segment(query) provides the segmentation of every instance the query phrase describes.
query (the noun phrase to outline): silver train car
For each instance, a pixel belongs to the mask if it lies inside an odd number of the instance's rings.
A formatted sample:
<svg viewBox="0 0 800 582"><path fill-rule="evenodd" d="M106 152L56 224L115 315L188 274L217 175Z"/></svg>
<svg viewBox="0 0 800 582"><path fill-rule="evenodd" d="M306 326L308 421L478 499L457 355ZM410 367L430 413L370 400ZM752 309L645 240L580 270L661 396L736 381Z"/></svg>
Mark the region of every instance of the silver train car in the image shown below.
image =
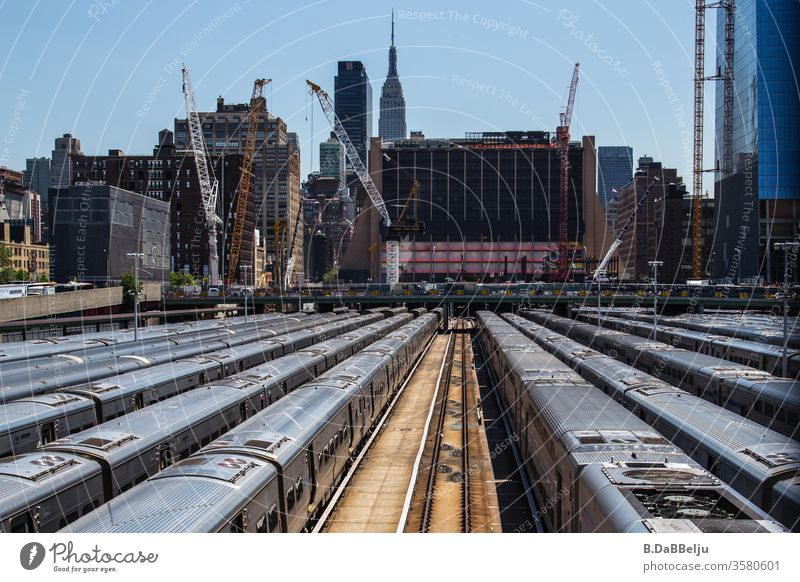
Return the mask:
<svg viewBox="0 0 800 582"><path fill-rule="evenodd" d="M579 373L581 377L606 393L679 447L697 462L792 531L800 531L800 492L797 485L800 480L800 443L667 383L530 321L507 313L503 318L550 353Z"/></svg>
<svg viewBox="0 0 800 582"><path fill-rule="evenodd" d="M366 331L354 330L338 338L323 342L249 371L180 395L126 416L49 444L35 452L0 460L0 531L24 531L53 532L180 460L186 459L213 440L287 395L368 343L372 338L389 333L407 319L408 315L379 322ZM30 468L53 462L53 470L31 482L29 475ZM88 477L85 487L73 487L78 473Z"/></svg>
<svg viewBox="0 0 800 582"><path fill-rule="evenodd" d="M104 351L81 357L71 354L61 354L33 362L23 370L6 373L4 365L0 370L0 404L72 386L94 382L113 376L164 364L214 351L225 349L267 337L300 329L312 321L322 321L321 319L302 316L298 318L289 317L269 322L256 328L228 328L204 331L199 334L128 346L122 355L114 351L114 346L107 347ZM344 316L336 315L330 317L339 318Z"/></svg>
<svg viewBox="0 0 800 582"><path fill-rule="evenodd" d="M665 316L659 317L659 321L664 325L758 342L781 346L784 344L784 339L781 316L762 316L723 314L686 314L679 316ZM652 315L637 312L628 310L621 313L622 317L641 321L652 320ZM800 334L790 330L788 341L788 347L800 349ZM789 323L795 327L794 320Z"/></svg>
<svg viewBox="0 0 800 582"><path fill-rule="evenodd" d="M676 348L660 342L655 342L613 330L600 329L596 326L534 310L521 310L520 315L578 341L672 384L790 437L796 436L800 419L800 381L772 376L763 371L710 356Z"/></svg>
<svg viewBox="0 0 800 582"><path fill-rule="evenodd" d="M78 334L71 336L63 336L3 344L0 350L0 366L6 367L9 363L18 362L26 364L36 359L61 354L86 355L90 352L110 346L119 346L195 333L200 330L211 330L244 325L244 317L231 317L224 320L213 319L187 323L156 325L139 328L137 340L133 331L129 329ZM280 320L283 314L265 314L250 317L250 325Z"/></svg>
<svg viewBox="0 0 800 582"><path fill-rule="evenodd" d="M780 346L715 334L668 326L658 325L654 340L680 348L749 366L776 376L783 376L783 348ZM648 322L622 319L603 315L602 327L647 338L653 337L653 321ZM800 349L787 349L787 378L800 378ZM576 318L580 321L596 325L598 321L597 314L581 311Z"/></svg>
<svg viewBox="0 0 800 582"><path fill-rule="evenodd" d="M163 471L110 502L105 510L93 511L61 531L74 532L297 532L305 530L328 501L336 485L344 475L364 436L369 432L391 395L407 377L415 362L439 326L440 314L430 313L421 316L267 408L195 454Z"/></svg>
<svg viewBox="0 0 800 582"><path fill-rule="evenodd" d="M340 315L323 318L305 319L296 325L310 326L314 323L324 324L274 336L272 331L266 331L267 339L256 340L240 346L211 352L142 370L119 375L113 379L62 389L55 393L17 400L0 405L0 457L31 451L54 440L146 407L215 380L219 380L331 337L380 320L378 315L353 317Z"/></svg>
<svg viewBox="0 0 800 582"><path fill-rule="evenodd" d="M519 447L525 467L531 478L544 522L551 532L761 532L786 531L782 526L704 469L647 424L600 391L499 317L481 310L477 315L480 323L479 338L489 369L510 411L509 417L514 433L520 436Z"/></svg>

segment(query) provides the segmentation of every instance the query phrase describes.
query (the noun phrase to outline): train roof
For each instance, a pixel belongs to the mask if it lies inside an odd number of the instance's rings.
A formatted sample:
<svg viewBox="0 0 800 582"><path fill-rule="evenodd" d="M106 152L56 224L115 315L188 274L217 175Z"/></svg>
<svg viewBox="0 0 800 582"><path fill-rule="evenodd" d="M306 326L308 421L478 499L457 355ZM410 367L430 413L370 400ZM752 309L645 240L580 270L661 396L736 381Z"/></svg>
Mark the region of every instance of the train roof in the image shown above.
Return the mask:
<svg viewBox="0 0 800 582"><path fill-rule="evenodd" d="M254 497L263 486L278 475L276 469L267 462L251 457L243 456L217 455L212 453L192 457L175 464L71 524L61 531L77 533L123 533L161 533L214 531L224 526L230 519L228 510L233 511L245 501Z"/></svg>
<svg viewBox="0 0 800 582"><path fill-rule="evenodd" d="M39 500L53 495L58 491L86 482L92 477L100 474L100 466L96 463L69 453L49 453L45 451L37 451L17 456L7 457L0 459L0 518L11 515L32 505Z"/></svg>

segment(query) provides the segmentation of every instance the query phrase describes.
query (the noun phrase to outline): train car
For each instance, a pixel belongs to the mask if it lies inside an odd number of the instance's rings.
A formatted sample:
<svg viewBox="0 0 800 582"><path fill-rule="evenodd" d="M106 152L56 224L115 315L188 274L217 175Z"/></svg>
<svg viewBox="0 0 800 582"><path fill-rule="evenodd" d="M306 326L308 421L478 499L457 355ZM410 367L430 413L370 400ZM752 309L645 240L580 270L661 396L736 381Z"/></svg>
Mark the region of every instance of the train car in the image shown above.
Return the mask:
<svg viewBox="0 0 800 582"><path fill-rule="evenodd" d="M587 323L583 323L537 311L521 310L520 315L585 344L679 387L791 437L797 433L800 417L800 381L776 377L744 365L674 347L660 342L650 341L618 331L602 329Z"/></svg>
<svg viewBox="0 0 800 582"><path fill-rule="evenodd" d="M381 316L370 315L353 318L326 318L326 325L306 328L276 337L270 329L266 331L267 339L258 340L253 331L255 341L233 348L229 348L119 375L112 379L63 389L48 398L43 395L32 398L13 401L0 406L0 456L31 451L37 446L146 407L213 381L219 380L339 334L364 324L379 322ZM365 332L383 333L383 326L373 328L368 326ZM87 426L90 409L94 421ZM406 317L399 317L396 326L406 321Z"/></svg>
<svg viewBox="0 0 800 582"><path fill-rule="evenodd" d="M377 419L384 393L392 393L406 378L413 362L436 331L436 314L426 314L408 323L306 385L296 390L197 453L163 471L111 501L108 510L96 511L67 527L64 531L77 532L101 531L106 532L302 532L328 500L334 487L344 475L364 436ZM388 380L392 383L381 390L378 383Z"/></svg>
<svg viewBox="0 0 800 582"><path fill-rule="evenodd" d="M795 486L800 476L800 443L687 392L581 344L515 315L505 314L503 318L580 374L583 378L624 406L686 452L698 463L791 530L800 530L800 494Z"/></svg>
<svg viewBox="0 0 800 582"><path fill-rule="evenodd" d="M321 318L286 318L257 329L224 329L205 330L202 334L136 345L124 346L118 351L111 345L103 352L82 356L71 354L59 354L46 359L41 363L33 363L16 372L8 373L3 365L0 389L0 404L34 395L57 391L62 388L95 382L109 377L164 364L248 343L260 339L298 330L309 325L309 321L316 324L330 323L348 317L343 314Z"/></svg>
<svg viewBox="0 0 800 582"><path fill-rule="evenodd" d="M510 421L516 435L520 435L520 451L541 505L543 520L551 531L570 532L768 532L785 530L759 509L717 479L644 422L594 387L502 319L487 311L477 313L481 329L479 340L488 359L491 374L497 381L507 403L513 403Z"/></svg>
<svg viewBox="0 0 800 582"><path fill-rule="evenodd" d="M783 367L783 348L779 346L725 336L716 334L659 325L654 339L672 346L746 365L766 372L773 375L782 375ZM653 335L653 322L642 322L605 316L601 319L604 327L650 339ZM800 351L793 349L787 349L787 370L789 379L800 377ZM576 319L591 324L597 324L597 314L580 312Z"/></svg>
<svg viewBox="0 0 800 582"><path fill-rule="evenodd" d="M376 329L363 331L356 329L341 337L286 356L247 372L178 396L113 421L54 442L44 448L49 455L92 460L100 466L102 475L102 492L89 488L84 492L85 502L99 498L104 503L178 461L187 457L229 429L293 392L302 385L337 364L380 331ZM16 518L9 511L20 504L15 487L9 487L6 496L0 495L0 530ZM401 316L373 324L387 334L393 332L406 317ZM0 478L11 482L24 478L16 470L17 464L5 471L0 460ZM35 513L30 513L38 531L54 531L46 529ZM40 451L14 457L38 459ZM23 493L32 507L38 501L28 493ZM57 500L60 491L47 493ZM69 523L75 517L63 515ZM71 489L64 494L78 495Z"/></svg>

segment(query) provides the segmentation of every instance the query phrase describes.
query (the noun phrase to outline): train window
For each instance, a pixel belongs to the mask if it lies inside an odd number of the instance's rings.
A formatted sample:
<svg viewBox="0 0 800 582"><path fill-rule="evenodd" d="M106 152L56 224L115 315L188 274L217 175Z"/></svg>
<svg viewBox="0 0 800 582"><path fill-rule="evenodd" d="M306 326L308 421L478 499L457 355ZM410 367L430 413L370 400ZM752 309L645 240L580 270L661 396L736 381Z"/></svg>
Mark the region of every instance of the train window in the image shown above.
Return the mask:
<svg viewBox="0 0 800 582"><path fill-rule="evenodd" d="M789 411L787 411L787 423L791 426L797 426L798 424L798 419L797 414Z"/></svg>
<svg viewBox="0 0 800 582"><path fill-rule="evenodd" d="M323 450L324 461L327 463L329 461L330 457L330 452L329 447L330 446L326 445Z"/></svg>
<svg viewBox="0 0 800 582"><path fill-rule="evenodd" d="M26 533L33 532L33 521L30 512L26 512L13 518L10 523L10 533ZM64 525L66 525L65 521Z"/></svg>
<svg viewBox="0 0 800 582"><path fill-rule="evenodd" d="M256 533L268 533L267 522L267 516L268 515L264 514L257 520L256 525Z"/></svg>
<svg viewBox="0 0 800 582"><path fill-rule="evenodd" d="M764 414L769 417L772 417L774 414L774 409L772 405L772 404L765 402L764 405Z"/></svg>
<svg viewBox="0 0 800 582"><path fill-rule="evenodd" d="M275 532L278 527L278 514L277 507L274 503L270 509L268 513L268 527L270 532Z"/></svg>
<svg viewBox="0 0 800 582"><path fill-rule="evenodd" d="M287 511L291 511L293 508L295 504L295 492L294 487L290 488L287 494Z"/></svg>
<svg viewBox="0 0 800 582"><path fill-rule="evenodd" d="M298 500L302 498L303 494L303 490L304 488L302 478L298 478L296 485L296 489L297 491L296 496Z"/></svg>
<svg viewBox="0 0 800 582"><path fill-rule="evenodd" d="M321 451L318 455L318 466L321 466L323 461L323 455Z"/></svg>

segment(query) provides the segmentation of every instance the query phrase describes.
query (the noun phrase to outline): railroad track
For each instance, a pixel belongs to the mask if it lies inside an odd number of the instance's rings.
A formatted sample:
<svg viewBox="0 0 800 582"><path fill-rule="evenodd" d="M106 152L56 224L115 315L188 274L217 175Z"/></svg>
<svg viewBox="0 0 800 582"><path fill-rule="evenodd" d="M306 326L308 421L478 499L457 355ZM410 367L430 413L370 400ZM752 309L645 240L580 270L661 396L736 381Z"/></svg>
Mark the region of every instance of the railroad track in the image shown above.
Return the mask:
<svg viewBox="0 0 800 582"><path fill-rule="evenodd" d="M444 372L440 380L439 397L436 407L435 422L431 435L430 454L419 516L419 531L423 533L434 531L444 531L469 533L472 529L470 476L472 469L470 462L470 442L473 437L470 427L470 411L475 414L476 407L468 387L469 359L469 330L467 321L458 320L451 335Z"/></svg>

